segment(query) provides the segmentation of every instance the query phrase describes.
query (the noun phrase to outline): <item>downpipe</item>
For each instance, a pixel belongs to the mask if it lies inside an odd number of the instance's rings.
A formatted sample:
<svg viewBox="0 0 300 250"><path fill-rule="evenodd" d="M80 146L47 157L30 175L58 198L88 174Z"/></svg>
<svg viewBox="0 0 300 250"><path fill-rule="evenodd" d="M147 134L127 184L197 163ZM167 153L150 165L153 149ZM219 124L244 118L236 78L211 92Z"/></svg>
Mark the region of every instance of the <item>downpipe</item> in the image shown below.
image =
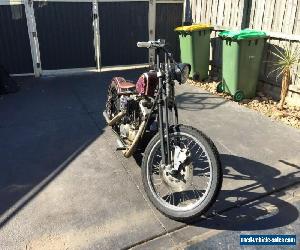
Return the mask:
<svg viewBox="0 0 300 250"><path fill-rule="evenodd" d="M123 150L123 153L124 157L128 158L131 157L135 149L135 148L139 141L144 131L145 127L147 123L146 121L143 121L140 126L138 132L129 148L125 150ZM106 121L109 126L112 126L122 119L125 116L126 112L121 111L111 120L109 119L106 110L105 112L104 110L103 115Z"/></svg>
<svg viewBox="0 0 300 250"><path fill-rule="evenodd" d="M143 121L140 126L138 132L133 141L131 145L128 149L123 151L123 155L127 158L131 157L135 149L135 148L139 141L141 136L142 136L143 133L147 122L145 121Z"/></svg>
<svg viewBox="0 0 300 250"><path fill-rule="evenodd" d="M112 120L109 119L106 110L105 112L104 110L103 115L106 121L109 126L113 126L115 124L119 121L125 116L126 112L122 111L117 114Z"/></svg>

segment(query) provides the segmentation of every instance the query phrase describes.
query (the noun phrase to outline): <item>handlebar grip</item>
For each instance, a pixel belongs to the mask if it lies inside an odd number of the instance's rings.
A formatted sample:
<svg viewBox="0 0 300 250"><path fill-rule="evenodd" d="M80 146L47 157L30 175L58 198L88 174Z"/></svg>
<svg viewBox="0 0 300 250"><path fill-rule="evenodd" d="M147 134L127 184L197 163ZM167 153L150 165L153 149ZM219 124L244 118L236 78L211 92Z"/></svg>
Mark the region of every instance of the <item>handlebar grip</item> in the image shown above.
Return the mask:
<svg viewBox="0 0 300 250"><path fill-rule="evenodd" d="M151 42L149 41L147 42L137 42L137 47L144 48L150 48L151 46Z"/></svg>

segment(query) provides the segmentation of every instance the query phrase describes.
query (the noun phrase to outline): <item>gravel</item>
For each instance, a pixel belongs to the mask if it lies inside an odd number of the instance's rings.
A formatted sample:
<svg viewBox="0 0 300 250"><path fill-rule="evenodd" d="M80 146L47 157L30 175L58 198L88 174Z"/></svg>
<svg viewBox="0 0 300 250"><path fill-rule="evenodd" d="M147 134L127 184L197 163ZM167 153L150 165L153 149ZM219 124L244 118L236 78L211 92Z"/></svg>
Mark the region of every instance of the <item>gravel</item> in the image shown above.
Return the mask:
<svg viewBox="0 0 300 250"><path fill-rule="evenodd" d="M274 120L280 121L286 124L295 128L300 129L300 106L294 106L284 105L284 109L280 110L277 106L278 102L270 97L261 92L257 92L256 97L251 99L244 99L238 104L257 111L270 118ZM218 93L216 89L219 82L217 81L196 82L196 81L189 80L188 83L194 86L198 87L211 93L222 97L233 102L233 98L229 94L223 93Z"/></svg>

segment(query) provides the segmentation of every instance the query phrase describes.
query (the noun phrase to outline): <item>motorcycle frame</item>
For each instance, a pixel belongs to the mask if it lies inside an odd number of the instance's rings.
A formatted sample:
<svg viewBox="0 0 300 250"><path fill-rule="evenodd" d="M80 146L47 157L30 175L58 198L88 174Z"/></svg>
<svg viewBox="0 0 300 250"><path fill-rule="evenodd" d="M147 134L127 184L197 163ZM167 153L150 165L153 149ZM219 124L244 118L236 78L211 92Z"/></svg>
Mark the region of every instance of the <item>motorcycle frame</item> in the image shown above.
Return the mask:
<svg viewBox="0 0 300 250"><path fill-rule="evenodd" d="M175 91L174 82L172 78L171 69L171 62L175 63L171 53L169 53L165 47L161 46L162 47L155 47L156 55L156 62L154 68L157 74L158 80L158 85L157 94L154 101L153 105L142 126L132 145L123 151L125 157L130 157L134 151L136 145L141 137L143 137L145 131L149 124L149 121L151 117L156 114L158 117L158 130L161 143L162 166L171 166L171 157L169 141L169 130L170 124L169 113L171 113L173 117L172 121L174 126L178 125L178 112L175 100ZM108 119L106 112L103 112L104 116L107 122L111 126L119 121L119 117L120 119L125 114L119 113L114 120L110 120ZM118 137L121 143L125 146L126 144L120 136L116 130L112 129ZM160 54L163 54L164 58L164 62L161 62Z"/></svg>

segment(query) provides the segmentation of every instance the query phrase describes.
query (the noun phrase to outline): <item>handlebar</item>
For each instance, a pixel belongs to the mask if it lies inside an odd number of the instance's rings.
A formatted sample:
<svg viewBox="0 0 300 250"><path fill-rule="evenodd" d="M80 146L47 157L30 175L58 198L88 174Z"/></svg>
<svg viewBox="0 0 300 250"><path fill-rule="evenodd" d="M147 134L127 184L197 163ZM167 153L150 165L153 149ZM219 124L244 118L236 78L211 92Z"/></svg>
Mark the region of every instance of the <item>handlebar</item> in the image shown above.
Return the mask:
<svg viewBox="0 0 300 250"><path fill-rule="evenodd" d="M165 40L160 39L156 41L141 42L137 42L137 47L146 48L161 48L165 47L166 43L165 45Z"/></svg>
<svg viewBox="0 0 300 250"><path fill-rule="evenodd" d="M137 47L144 48L150 48L151 46L151 41L147 41L149 42L137 42Z"/></svg>

